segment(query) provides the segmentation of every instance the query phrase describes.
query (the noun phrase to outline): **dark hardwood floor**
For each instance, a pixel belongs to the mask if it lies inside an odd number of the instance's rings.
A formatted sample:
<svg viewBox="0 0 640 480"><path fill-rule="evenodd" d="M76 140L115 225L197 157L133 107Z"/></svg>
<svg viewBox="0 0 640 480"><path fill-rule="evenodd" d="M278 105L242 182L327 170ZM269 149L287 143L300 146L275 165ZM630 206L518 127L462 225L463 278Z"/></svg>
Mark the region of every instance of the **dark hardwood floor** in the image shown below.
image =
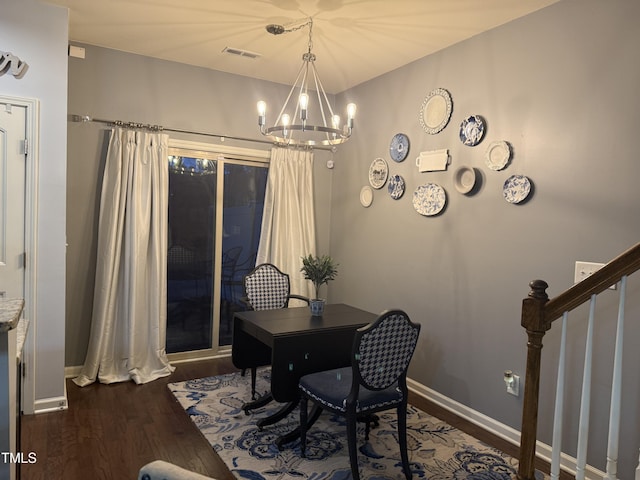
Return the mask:
<svg viewBox="0 0 640 480"><path fill-rule="evenodd" d="M83 388L77 387L71 380L67 381L69 410L22 417L21 452L34 452L37 460L34 464L21 464L21 480L135 480L141 466L156 459L161 459L220 480L231 480L235 478L211 448L166 387L170 383L236 371L229 358L177 364L176 370L171 376L143 385L127 382L110 385L94 384ZM447 411L412 393L410 400L412 404L512 456L517 456L517 449L512 444L458 418Z"/></svg>

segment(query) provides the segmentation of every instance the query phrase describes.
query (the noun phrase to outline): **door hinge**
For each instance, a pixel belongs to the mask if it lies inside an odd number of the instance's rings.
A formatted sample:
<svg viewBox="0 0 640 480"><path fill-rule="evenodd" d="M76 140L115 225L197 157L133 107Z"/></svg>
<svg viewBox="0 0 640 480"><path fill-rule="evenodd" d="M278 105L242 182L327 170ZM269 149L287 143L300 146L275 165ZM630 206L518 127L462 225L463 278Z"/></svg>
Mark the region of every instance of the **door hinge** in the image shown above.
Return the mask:
<svg viewBox="0 0 640 480"><path fill-rule="evenodd" d="M26 252L23 252L23 268L27 269L26 268L27 260L27 256Z"/></svg>
<svg viewBox="0 0 640 480"><path fill-rule="evenodd" d="M29 147L29 143L28 139L25 138L23 141L23 150L22 154L26 155L24 156L28 155L29 151L28 153Z"/></svg>

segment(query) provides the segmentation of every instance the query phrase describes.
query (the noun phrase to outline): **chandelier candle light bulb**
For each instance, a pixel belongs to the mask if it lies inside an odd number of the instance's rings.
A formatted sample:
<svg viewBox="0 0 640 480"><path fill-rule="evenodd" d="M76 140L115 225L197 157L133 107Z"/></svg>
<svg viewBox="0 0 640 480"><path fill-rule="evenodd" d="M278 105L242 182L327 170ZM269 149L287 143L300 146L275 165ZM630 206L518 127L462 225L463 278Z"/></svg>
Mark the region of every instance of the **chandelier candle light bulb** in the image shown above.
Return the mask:
<svg viewBox="0 0 640 480"><path fill-rule="evenodd" d="M305 123L307 118L307 110L309 101L309 97L306 93L302 93L299 98L300 114L301 122L302 120L303 130L304 130Z"/></svg>
<svg viewBox="0 0 640 480"><path fill-rule="evenodd" d="M259 114L258 123L261 128L265 125L266 119L266 102L262 101L257 102L258 116Z"/></svg>
<svg viewBox="0 0 640 480"><path fill-rule="evenodd" d="M290 116L287 114L283 114L281 118L283 129L283 135L286 137L288 133L288 128L290 124Z"/></svg>
<svg viewBox="0 0 640 480"><path fill-rule="evenodd" d="M347 125L349 129L352 129L354 124L354 120L357 108L355 103L349 103L347 106L348 121Z"/></svg>

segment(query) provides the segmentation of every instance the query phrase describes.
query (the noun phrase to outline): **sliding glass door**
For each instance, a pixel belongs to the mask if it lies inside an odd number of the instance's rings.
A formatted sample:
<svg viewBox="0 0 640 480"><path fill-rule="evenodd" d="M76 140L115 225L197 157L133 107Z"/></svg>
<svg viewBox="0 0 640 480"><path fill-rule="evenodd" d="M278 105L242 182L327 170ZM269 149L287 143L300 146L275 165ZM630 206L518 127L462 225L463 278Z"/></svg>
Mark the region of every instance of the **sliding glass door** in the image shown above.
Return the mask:
<svg viewBox="0 0 640 480"><path fill-rule="evenodd" d="M224 185L222 247L220 321L218 346L231 345L232 321L234 312L247 309L242 300L243 290L242 279L254 267L259 242L268 168L226 162L224 168Z"/></svg>
<svg viewBox="0 0 640 480"><path fill-rule="evenodd" d="M231 344L233 312L245 308L241 300L243 276L254 267L259 238L268 164L245 160L230 159L211 153L172 150L169 159L169 231L167 261L167 354L181 354L187 352L199 352L204 355L217 352L219 347Z"/></svg>

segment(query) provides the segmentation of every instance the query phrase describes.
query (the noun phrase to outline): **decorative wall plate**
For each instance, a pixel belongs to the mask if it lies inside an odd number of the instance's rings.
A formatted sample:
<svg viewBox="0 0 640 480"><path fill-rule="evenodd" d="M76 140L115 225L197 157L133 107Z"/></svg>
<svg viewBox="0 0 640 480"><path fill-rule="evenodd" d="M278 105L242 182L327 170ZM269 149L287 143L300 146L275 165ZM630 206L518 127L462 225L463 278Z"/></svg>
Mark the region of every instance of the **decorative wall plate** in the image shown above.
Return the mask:
<svg viewBox="0 0 640 480"><path fill-rule="evenodd" d="M446 203L446 193L442 187L433 183L429 183L420 186L414 191L413 198L413 204L414 208L419 214L427 216L432 216L441 212Z"/></svg>
<svg viewBox="0 0 640 480"><path fill-rule="evenodd" d="M442 88L436 88L428 94L423 103L420 110L419 117L420 123L425 131L430 134L436 134L445 128L450 119L452 111L452 102L450 93L446 90Z"/></svg>
<svg viewBox="0 0 640 480"><path fill-rule="evenodd" d="M399 175L392 175L389 179L387 187L388 188L388 192L392 199L396 200L402 197L405 191L405 181L403 177Z"/></svg>
<svg viewBox="0 0 640 480"><path fill-rule="evenodd" d="M360 192L360 201L363 207L368 207L372 204L373 198L373 191L371 187L369 186L363 186Z"/></svg>
<svg viewBox="0 0 640 480"><path fill-rule="evenodd" d="M491 143L487 149L485 157L485 163L489 169L496 171L502 170L508 163L511 155L511 151L508 143L504 141L496 141Z"/></svg>
<svg viewBox="0 0 640 480"><path fill-rule="evenodd" d="M397 133L392 139L390 145L390 155L391 159L397 162L402 162L406 157L408 153L410 144L409 139L407 135L402 133Z"/></svg>
<svg viewBox="0 0 640 480"><path fill-rule="evenodd" d="M471 192L475 185L476 181L476 173L475 169L466 166L462 166L456 170L455 175L454 182L456 190L461 193L464 194Z"/></svg>
<svg viewBox="0 0 640 480"><path fill-rule="evenodd" d="M376 189L382 188L386 182L388 175L388 167L387 163L384 159L380 158L376 158L371 164L369 170L369 181L372 187Z"/></svg>
<svg viewBox="0 0 640 480"><path fill-rule="evenodd" d="M475 146L482 140L485 128L483 119L478 115L471 115L463 120L460 126L460 139L462 143L468 146Z"/></svg>
<svg viewBox="0 0 640 480"><path fill-rule="evenodd" d="M512 175L504 182L503 189L503 194L504 198L507 202L516 204L525 200L529 195L531 191L531 183L528 177L521 175Z"/></svg>

